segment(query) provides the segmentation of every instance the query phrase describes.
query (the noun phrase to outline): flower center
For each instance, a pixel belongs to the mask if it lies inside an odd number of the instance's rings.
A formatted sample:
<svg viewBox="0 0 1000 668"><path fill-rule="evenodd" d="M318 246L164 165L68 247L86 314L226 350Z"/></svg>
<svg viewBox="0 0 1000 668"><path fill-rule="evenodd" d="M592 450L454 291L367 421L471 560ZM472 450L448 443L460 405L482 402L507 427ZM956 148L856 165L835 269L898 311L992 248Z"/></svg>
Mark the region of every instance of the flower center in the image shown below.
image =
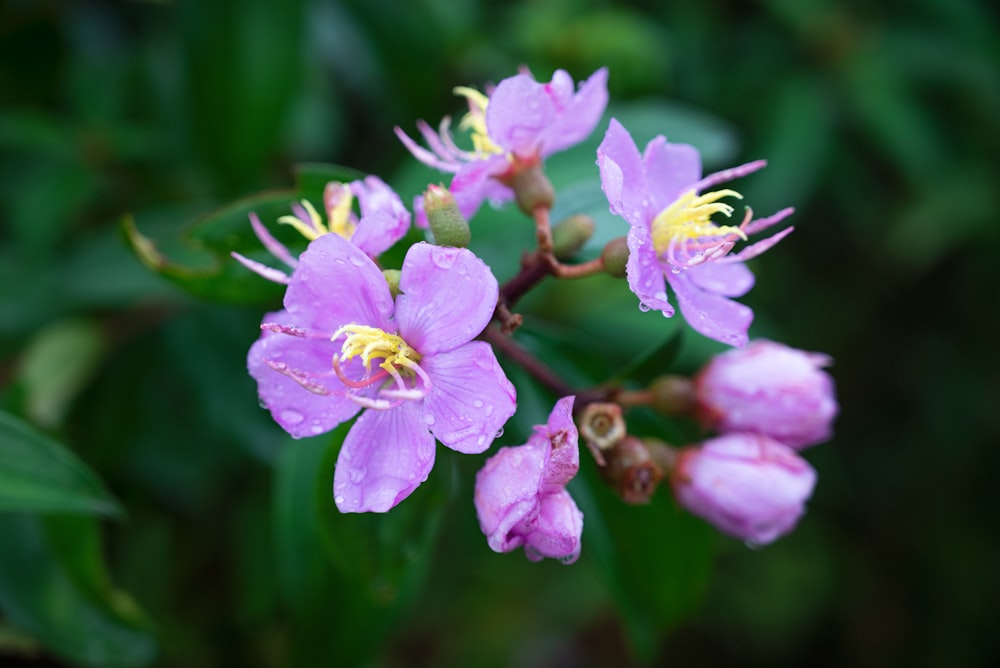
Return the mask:
<svg viewBox="0 0 1000 668"><path fill-rule="evenodd" d="M465 97L468 101L471 110L463 116L459 123L459 129L471 129L471 136L476 154L482 156L489 154L501 154L505 152L490 139L486 125L485 113L489 101L487 96L481 92L469 87L457 87L453 89L455 94Z"/></svg>
<svg viewBox="0 0 1000 668"><path fill-rule="evenodd" d="M421 358L420 354L396 334L390 334L379 328L362 325L351 324L340 327L331 337L331 342L346 334L339 359L345 362L359 355L367 371L371 371L371 361L376 358L384 359L378 366L390 374L397 369L411 370Z"/></svg>
<svg viewBox="0 0 1000 668"><path fill-rule="evenodd" d="M347 396L366 407L382 410L399 405L402 401L421 399L426 395L432 382L418 363L422 356L399 336L371 326L352 324L339 328L331 337L332 342L345 335L340 354L333 356L334 373L346 387L350 388ZM347 378L340 365L356 357L360 357L365 369L365 374L359 381ZM381 385L374 399L355 394L349 391L376 385ZM379 358L383 361L377 365L379 370L372 374L372 361Z"/></svg>
<svg viewBox="0 0 1000 668"><path fill-rule="evenodd" d="M717 201L725 197L743 198L738 192L727 188L698 195L692 190L685 193L655 217L651 226L651 234L654 247L658 255L665 256L668 262L675 266L691 266L723 256L731 249L737 239L748 239L741 227L716 225L710 219L716 212L730 217L734 211L733 206Z"/></svg>

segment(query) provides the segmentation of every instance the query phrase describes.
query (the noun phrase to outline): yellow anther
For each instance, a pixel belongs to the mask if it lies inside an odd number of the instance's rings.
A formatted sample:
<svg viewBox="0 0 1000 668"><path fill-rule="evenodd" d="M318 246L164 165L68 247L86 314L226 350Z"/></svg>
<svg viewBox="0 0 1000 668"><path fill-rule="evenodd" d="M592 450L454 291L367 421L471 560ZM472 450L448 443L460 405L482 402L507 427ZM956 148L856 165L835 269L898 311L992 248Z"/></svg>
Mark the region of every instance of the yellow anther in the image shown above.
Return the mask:
<svg viewBox="0 0 1000 668"><path fill-rule="evenodd" d="M378 358L384 359L378 366L390 373L396 373L398 368L411 369L422 356L399 336L371 326L351 324L340 327L332 336L331 340L336 341L341 335L347 334L341 349L341 361L345 362L359 355L365 367L370 372L372 360Z"/></svg>
<svg viewBox="0 0 1000 668"><path fill-rule="evenodd" d="M704 240L735 235L746 241L746 234L738 226L720 226L713 223L710 219L713 214L720 213L728 217L733 213L733 207L717 201L724 197L743 198L738 192L728 189L723 189L696 196L693 190L685 193L655 217L651 226L651 233L654 247L658 253L662 253L668 249L672 243L682 242L686 240Z"/></svg>
<svg viewBox="0 0 1000 668"><path fill-rule="evenodd" d="M480 91L467 87L455 87L452 92L466 98L470 104L470 111L463 116L459 123L459 129L471 129L471 137L476 154L499 154L505 152L489 138L486 122L485 115L489 100L487 96Z"/></svg>
<svg viewBox="0 0 1000 668"><path fill-rule="evenodd" d="M279 218L278 222L284 224L289 224L307 239L311 241L329 232L316 210L309 201L302 199L301 203L312 223L312 228L308 225L297 216L291 215L286 215Z"/></svg>
<svg viewBox="0 0 1000 668"><path fill-rule="evenodd" d="M340 185L340 196L331 208L328 209L329 222L329 231L338 235L346 239L351 239L356 229L356 224L351 219L351 210L354 198L348 186Z"/></svg>

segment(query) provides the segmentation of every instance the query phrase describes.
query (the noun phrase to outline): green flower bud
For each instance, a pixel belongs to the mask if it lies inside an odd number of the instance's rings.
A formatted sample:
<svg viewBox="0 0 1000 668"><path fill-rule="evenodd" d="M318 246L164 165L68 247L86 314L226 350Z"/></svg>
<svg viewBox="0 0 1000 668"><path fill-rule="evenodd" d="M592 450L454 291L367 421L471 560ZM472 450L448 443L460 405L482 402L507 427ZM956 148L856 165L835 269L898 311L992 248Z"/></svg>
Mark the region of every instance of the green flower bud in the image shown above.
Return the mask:
<svg viewBox="0 0 1000 668"><path fill-rule="evenodd" d="M626 276L626 267L629 256L629 251L625 237L619 237L609 242L602 251L601 256L605 272L613 277L621 278Z"/></svg>
<svg viewBox="0 0 1000 668"><path fill-rule="evenodd" d="M400 270L392 269L384 269L382 272L385 279L389 287L391 294L394 298L398 296L400 292L399 286L400 274L401 274Z"/></svg>
<svg viewBox="0 0 1000 668"><path fill-rule="evenodd" d="M560 260L566 260L572 258L592 236L595 230L595 223L591 217L581 214L576 214L568 217L552 227L552 238L555 257Z"/></svg>
<svg viewBox="0 0 1000 668"><path fill-rule="evenodd" d="M471 239L471 235L468 223L460 212L452 194L442 186L430 184L424 194L424 208L435 244L443 246L458 247L467 247Z"/></svg>
<svg viewBox="0 0 1000 668"><path fill-rule="evenodd" d="M533 216L535 210L540 208L551 209L555 198L555 192L551 183L544 173L541 166L537 164L519 165L505 180L506 184L514 191L516 201L522 212L529 216Z"/></svg>

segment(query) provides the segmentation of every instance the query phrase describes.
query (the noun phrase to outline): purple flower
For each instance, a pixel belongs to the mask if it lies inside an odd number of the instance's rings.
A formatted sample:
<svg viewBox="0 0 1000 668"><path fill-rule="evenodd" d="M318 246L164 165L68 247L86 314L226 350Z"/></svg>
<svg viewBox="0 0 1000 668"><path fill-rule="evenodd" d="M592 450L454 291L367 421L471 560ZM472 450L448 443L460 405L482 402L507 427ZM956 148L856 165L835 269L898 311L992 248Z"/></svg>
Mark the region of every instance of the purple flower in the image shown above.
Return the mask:
<svg viewBox="0 0 1000 668"><path fill-rule="evenodd" d="M398 297L394 300L384 276L368 256L337 234L326 234L314 240L300 258L285 293L284 310L265 316L262 335L249 350L248 365L264 405L285 430L297 438L325 433L364 409L346 436L338 458L334 480L335 503L342 512L388 511L426 479L434 463L435 439L463 454L484 452L515 409L515 392L487 343L472 340L490 322L499 290L490 269L470 251L418 243L409 249L400 272Z"/></svg>
<svg viewBox="0 0 1000 668"><path fill-rule="evenodd" d="M705 189L761 169L766 161L756 161L702 178L700 156L693 146L670 143L661 135L649 142L641 156L630 134L613 118L597 154L603 187L612 211L629 222L627 276L630 289L639 297L641 310L659 309L668 318L675 310L667 301L665 281L672 287L686 321L697 331L710 338L735 346L744 346L753 316L751 308L729 299L747 294L755 278L742 262L766 251L792 231L790 227L729 256L729 252L737 242L785 219L793 210L789 207L768 218L752 220L750 209L740 226L718 226L709 217L717 212L729 217L734 209L718 200L727 197L742 197L729 188L698 194Z"/></svg>
<svg viewBox="0 0 1000 668"><path fill-rule="evenodd" d="M772 341L758 340L739 350L732 350L714 357L694 379L698 416L705 425L723 432L748 431L770 436L798 450L828 440L831 435L831 424L838 412L832 379L822 368L831 364L830 358L824 354L801 351Z"/></svg>
<svg viewBox="0 0 1000 668"><path fill-rule="evenodd" d="M305 200L292 206L294 215L281 216L277 222L290 225L310 241L323 235L332 233L348 239L371 257L377 257L405 235L410 226L411 216L396 193L377 176L369 176L349 183L331 182L326 185L323 197L328 223L324 223L312 204ZM273 237L262 224L255 213L250 213L251 224L258 238L271 254L290 268L295 268L297 261L287 248ZM289 284L288 273L252 260L234 252L232 256L249 269L274 282ZM355 214L352 207L355 196L358 200L361 216Z"/></svg>
<svg viewBox="0 0 1000 668"><path fill-rule="evenodd" d="M804 505L812 493L817 478L814 469L792 449L766 436L747 433L732 433L707 441L700 447L685 448L681 453L671 479L675 496L680 504L692 513L706 520L725 533L759 545L768 544L792 530L804 511Z"/></svg>
<svg viewBox="0 0 1000 668"><path fill-rule="evenodd" d="M583 517L565 486L577 473L579 465L578 434L572 416L573 396L559 399L552 411L547 424L537 426L525 445L502 448L489 459L477 475L475 487L475 504L480 525L492 550L499 552L508 552L524 545L527 558L536 562L545 557L560 559L565 563L573 563L579 557Z"/></svg>
<svg viewBox="0 0 1000 668"><path fill-rule="evenodd" d="M577 144L589 136L600 119L608 100L606 67L596 72L575 91L572 79L567 72L558 69L549 83L538 83L530 73L522 73L501 81L489 96L470 88L458 87L454 92L467 98L470 110L460 122L460 128L472 130L473 149L469 151L458 148L451 134L449 116L443 119L436 133L425 121L418 121L418 128L429 149L420 146L399 128L395 128L397 136L418 160L439 170L454 174L450 188L464 217L471 218L485 199L497 206L511 200L514 196L506 181L512 173L527 166L538 165L548 156ZM417 202L418 225L425 226Z"/></svg>

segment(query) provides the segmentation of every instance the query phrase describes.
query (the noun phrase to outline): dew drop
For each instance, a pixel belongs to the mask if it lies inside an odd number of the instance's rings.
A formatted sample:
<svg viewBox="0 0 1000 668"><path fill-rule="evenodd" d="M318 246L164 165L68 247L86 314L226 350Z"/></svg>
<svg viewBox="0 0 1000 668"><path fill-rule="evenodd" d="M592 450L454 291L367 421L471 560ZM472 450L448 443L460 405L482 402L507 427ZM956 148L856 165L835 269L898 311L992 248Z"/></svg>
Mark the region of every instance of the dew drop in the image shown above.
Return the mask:
<svg viewBox="0 0 1000 668"><path fill-rule="evenodd" d="M454 266L456 257L455 254L443 249L436 248L432 251L431 256L432 262L438 267L444 269L449 269Z"/></svg>
<svg viewBox="0 0 1000 668"><path fill-rule="evenodd" d="M344 498L344 497L340 495L336 495L334 499L335 503L339 505L343 503L345 499Z"/></svg>
<svg viewBox="0 0 1000 668"><path fill-rule="evenodd" d="M366 260L365 256L357 254L352 254L349 258L350 262L354 265L358 267L362 267L366 264L365 260Z"/></svg>
<svg viewBox="0 0 1000 668"><path fill-rule="evenodd" d="M279 415L281 421L286 424L292 426L299 424L304 420L303 414L298 411L290 409L286 409L281 411Z"/></svg>
<svg viewBox="0 0 1000 668"><path fill-rule="evenodd" d="M647 312L651 310L649 306L642 302L640 302L639 307L640 311L645 312Z"/></svg>
<svg viewBox="0 0 1000 668"><path fill-rule="evenodd" d="M364 469L357 468L353 468L349 470L349 478L352 483L357 484L361 483L364 478L366 473Z"/></svg>
<svg viewBox="0 0 1000 668"><path fill-rule="evenodd" d="M430 413L426 413L423 417L424 422L427 426L431 426L435 424L435 419L434 415Z"/></svg>
<svg viewBox="0 0 1000 668"><path fill-rule="evenodd" d="M496 433L494 437L496 439L500 438L504 435L504 430L502 426Z"/></svg>
<svg viewBox="0 0 1000 668"><path fill-rule="evenodd" d="M667 300L667 295L665 291L658 291L653 295L654 299L665 301Z"/></svg>
<svg viewBox="0 0 1000 668"><path fill-rule="evenodd" d="M477 408L481 408L484 406L484 402L481 400L477 399L472 402L473 407Z"/></svg>
<svg viewBox="0 0 1000 668"><path fill-rule="evenodd" d="M484 435L480 435L477 439L477 445L480 446L484 445L486 441L486 437Z"/></svg>
<svg viewBox="0 0 1000 668"><path fill-rule="evenodd" d="M310 428L311 434L318 435L324 432L323 426L317 422L314 422Z"/></svg>
<svg viewBox="0 0 1000 668"><path fill-rule="evenodd" d="M492 415L494 411L494 406L492 404L485 406L485 415L488 416Z"/></svg>

